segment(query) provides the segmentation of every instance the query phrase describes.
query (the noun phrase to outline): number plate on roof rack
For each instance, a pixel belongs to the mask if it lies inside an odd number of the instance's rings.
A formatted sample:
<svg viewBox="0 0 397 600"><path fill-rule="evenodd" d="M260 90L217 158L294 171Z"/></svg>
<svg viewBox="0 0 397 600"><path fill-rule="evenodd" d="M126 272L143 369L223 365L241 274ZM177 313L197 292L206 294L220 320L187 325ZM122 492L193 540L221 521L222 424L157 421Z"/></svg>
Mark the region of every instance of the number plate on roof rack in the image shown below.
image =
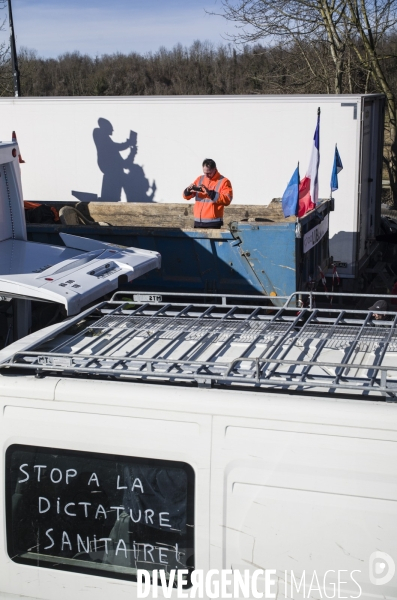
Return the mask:
<svg viewBox="0 0 397 600"><path fill-rule="evenodd" d="M46 366L49 366L61 368L68 368L72 367L72 359L67 357L60 357L54 356L56 357L46 356L38 356L38 364Z"/></svg>
<svg viewBox="0 0 397 600"><path fill-rule="evenodd" d="M151 302L155 303L162 302L162 296L160 295L140 294L134 294L132 299L136 302Z"/></svg>

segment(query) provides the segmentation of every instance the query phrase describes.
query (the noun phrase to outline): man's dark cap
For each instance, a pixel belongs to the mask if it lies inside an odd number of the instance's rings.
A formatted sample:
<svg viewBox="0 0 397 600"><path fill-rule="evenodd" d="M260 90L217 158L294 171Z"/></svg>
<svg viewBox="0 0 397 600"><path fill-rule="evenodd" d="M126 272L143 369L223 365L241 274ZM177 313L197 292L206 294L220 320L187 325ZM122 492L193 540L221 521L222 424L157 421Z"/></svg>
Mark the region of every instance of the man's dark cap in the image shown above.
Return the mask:
<svg viewBox="0 0 397 600"><path fill-rule="evenodd" d="M374 311L387 311L388 309L388 305L386 300L377 300L374 305L368 308L370 309L367 310Z"/></svg>

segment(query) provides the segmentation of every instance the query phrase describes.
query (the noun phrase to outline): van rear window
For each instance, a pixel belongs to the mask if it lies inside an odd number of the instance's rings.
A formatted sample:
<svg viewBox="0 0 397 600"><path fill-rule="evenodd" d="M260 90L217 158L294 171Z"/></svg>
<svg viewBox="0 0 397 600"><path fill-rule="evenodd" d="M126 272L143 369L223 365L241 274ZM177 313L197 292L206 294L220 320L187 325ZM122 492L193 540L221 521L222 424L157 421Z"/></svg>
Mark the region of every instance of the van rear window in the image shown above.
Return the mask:
<svg viewBox="0 0 397 600"><path fill-rule="evenodd" d="M194 471L190 465L179 462L21 445L11 445L6 452L6 487L7 545L8 555L14 562L47 568L72 571L135 581L137 569L185 569L194 570Z"/></svg>

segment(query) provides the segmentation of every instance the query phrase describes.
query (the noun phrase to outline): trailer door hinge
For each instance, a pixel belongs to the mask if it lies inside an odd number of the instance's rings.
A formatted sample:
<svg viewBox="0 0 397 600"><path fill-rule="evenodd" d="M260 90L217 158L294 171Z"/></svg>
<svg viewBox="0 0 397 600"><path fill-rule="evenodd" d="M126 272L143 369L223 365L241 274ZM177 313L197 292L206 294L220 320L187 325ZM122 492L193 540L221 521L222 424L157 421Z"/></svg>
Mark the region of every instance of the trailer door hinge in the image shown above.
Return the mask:
<svg viewBox="0 0 397 600"><path fill-rule="evenodd" d="M357 120L357 103L341 103L341 107L353 107L353 119L356 120Z"/></svg>

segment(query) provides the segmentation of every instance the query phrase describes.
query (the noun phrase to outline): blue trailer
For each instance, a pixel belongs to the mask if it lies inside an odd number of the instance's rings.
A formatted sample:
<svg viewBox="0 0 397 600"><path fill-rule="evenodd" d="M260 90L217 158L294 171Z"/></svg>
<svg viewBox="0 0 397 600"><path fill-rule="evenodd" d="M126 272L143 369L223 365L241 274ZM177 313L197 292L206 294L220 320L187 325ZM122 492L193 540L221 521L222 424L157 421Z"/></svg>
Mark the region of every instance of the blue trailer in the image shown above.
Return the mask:
<svg viewBox="0 0 397 600"><path fill-rule="evenodd" d="M132 283L133 290L222 293L247 295L254 294L272 295L276 304L278 296L290 295L294 292L315 287L330 265L328 228L331 202L327 200L320 202L315 210L308 213L300 220L294 217L284 218L279 200L274 200L267 206L229 206L225 212L225 225L220 230L194 229L190 205L178 204L94 203L76 206L86 219L76 219L76 213L65 206L60 212L64 224L27 224L29 240L43 243L62 244L59 233L63 232L126 246L132 246L159 252L162 257L162 269L149 272ZM94 220L97 224L88 224L90 219ZM105 222L109 224L101 226L97 222Z"/></svg>

